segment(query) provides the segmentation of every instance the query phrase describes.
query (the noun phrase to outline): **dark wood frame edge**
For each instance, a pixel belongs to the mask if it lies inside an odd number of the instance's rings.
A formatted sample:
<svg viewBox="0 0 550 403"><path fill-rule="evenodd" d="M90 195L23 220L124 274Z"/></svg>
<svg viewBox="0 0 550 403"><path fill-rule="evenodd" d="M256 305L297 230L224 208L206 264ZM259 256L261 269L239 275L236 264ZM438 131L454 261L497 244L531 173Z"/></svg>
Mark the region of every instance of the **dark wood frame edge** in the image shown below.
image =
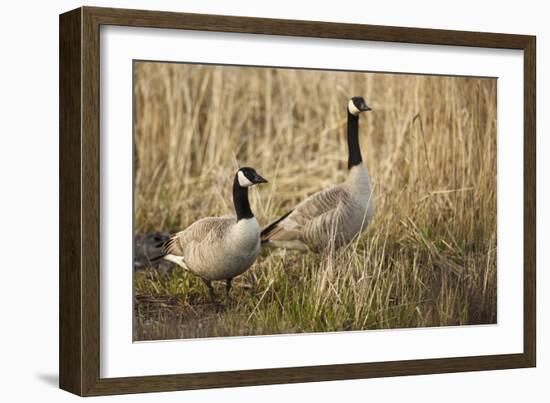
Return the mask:
<svg viewBox="0 0 550 403"><path fill-rule="evenodd" d="M536 72L536 40L534 36L319 22L179 13L87 7L82 7L60 15L60 273L59 277L60 321L60 388L82 396L286 383L322 381L423 374L532 367L536 365ZM119 378L100 378L99 341L99 53L99 25L117 25L328 38L516 49L524 50L524 353L515 354L301 367Z"/></svg>

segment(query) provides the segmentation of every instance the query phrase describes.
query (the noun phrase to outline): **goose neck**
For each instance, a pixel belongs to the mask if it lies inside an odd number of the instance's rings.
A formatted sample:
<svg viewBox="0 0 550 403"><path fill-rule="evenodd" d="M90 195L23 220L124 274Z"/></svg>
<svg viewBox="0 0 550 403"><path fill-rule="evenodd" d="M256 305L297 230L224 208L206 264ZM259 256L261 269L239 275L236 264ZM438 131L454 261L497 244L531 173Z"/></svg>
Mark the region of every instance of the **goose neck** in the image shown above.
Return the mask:
<svg viewBox="0 0 550 403"><path fill-rule="evenodd" d="M362 162L362 157L360 148L358 130L358 126L359 116L350 113L348 109L347 139L348 145L348 170Z"/></svg>
<svg viewBox="0 0 550 403"><path fill-rule="evenodd" d="M233 200L235 211L237 217L237 221L254 217L250 207L248 196L248 188L240 186L237 175L235 175L233 186Z"/></svg>

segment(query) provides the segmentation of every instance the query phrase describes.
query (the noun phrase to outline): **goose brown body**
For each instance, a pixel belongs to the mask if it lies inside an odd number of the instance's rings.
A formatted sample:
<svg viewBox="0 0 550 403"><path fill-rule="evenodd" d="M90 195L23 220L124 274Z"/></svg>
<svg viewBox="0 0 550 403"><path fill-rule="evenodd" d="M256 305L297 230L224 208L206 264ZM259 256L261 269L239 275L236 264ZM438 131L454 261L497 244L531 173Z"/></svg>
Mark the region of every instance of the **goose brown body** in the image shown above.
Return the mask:
<svg viewBox="0 0 550 403"><path fill-rule="evenodd" d="M365 165L353 167L347 181L314 194L300 203L282 219L262 231L262 242L271 246L292 249L307 249L318 253L332 244L337 248L349 243L356 235L366 229L374 213L374 205L369 177Z"/></svg>
<svg viewBox="0 0 550 403"><path fill-rule="evenodd" d="M260 246L260 227L255 217L237 221L235 216L224 216L222 217L210 217L199 220L186 229L174 235L165 246L165 259L173 262L207 280L221 280L235 277L246 271L254 262L259 254Z"/></svg>

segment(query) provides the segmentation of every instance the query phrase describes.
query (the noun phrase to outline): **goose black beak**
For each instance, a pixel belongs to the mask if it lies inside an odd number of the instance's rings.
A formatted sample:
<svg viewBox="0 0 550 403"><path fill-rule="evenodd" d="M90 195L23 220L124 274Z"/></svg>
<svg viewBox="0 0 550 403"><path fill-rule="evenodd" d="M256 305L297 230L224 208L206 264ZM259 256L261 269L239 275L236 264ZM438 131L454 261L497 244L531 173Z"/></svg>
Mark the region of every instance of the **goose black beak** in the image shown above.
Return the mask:
<svg viewBox="0 0 550 403"><path fill-rule="evenodd" d="M268 181L264 178L257 174L256 175L253 180L253 183L257 184L264 183L268 183Z"/></svg>
<svg viewBox="0 0 550 403"><path fill-rule="evenodd" d="M372 109L367 105L365 105L365 106L361 108L361 111L365 112L367 111L371 111Z"/></svg>

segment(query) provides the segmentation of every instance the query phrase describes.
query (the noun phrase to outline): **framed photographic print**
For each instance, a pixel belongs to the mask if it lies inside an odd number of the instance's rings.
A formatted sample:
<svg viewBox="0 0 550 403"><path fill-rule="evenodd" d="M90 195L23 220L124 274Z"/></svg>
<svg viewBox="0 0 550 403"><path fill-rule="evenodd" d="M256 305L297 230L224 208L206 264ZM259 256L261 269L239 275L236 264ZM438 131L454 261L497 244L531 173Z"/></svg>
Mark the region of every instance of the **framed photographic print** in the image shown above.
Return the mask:
<svg viewBox="0 0 550 403"><path fill-rule="evenodd" d="M536 364L535 285L535 59L534 36L84 7L60 15L60 387L81 396L531 367Z"/></svg>

